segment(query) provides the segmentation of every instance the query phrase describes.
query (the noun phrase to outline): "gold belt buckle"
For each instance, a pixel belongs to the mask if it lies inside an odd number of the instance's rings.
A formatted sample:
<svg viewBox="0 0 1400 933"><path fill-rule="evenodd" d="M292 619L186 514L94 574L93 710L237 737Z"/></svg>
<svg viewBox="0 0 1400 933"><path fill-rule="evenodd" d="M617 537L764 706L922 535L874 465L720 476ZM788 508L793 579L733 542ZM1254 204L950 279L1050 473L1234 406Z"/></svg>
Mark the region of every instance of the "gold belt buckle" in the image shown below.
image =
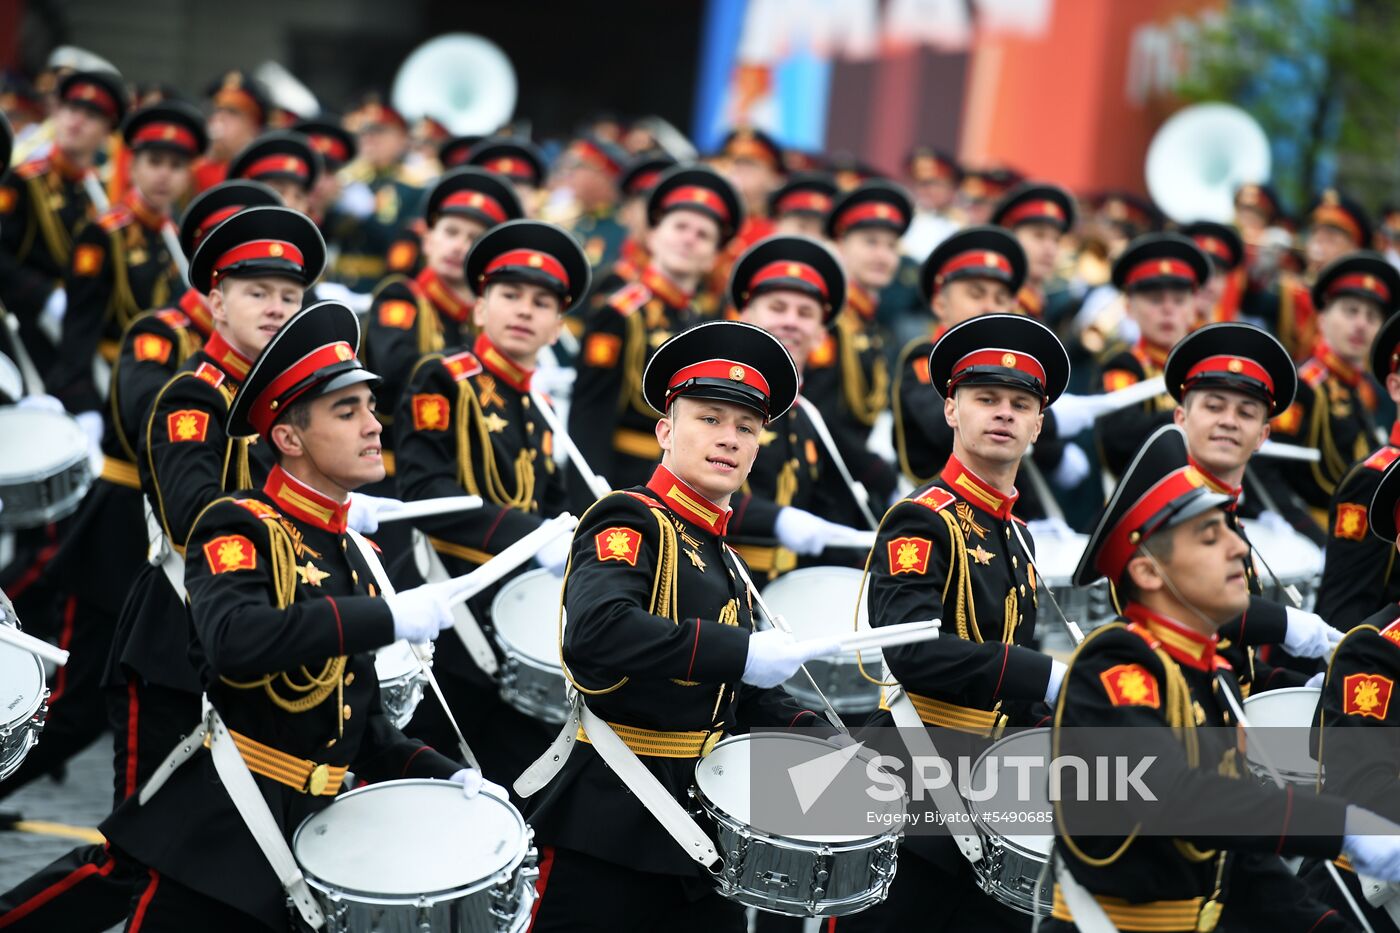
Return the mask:
<svg viewBox="0 0 1400 933"><path fill-rule="evenodd" d="M323 763L317 765L310 773L307 783L307 792L314 796L321 796L329 783L329 767Z"/></svg>
<svg viewBox="0 0 1400 933"><path fill-rule="evenodd" d="M1210 933L1216 929L1223 910L1223 904L1216 900L1209 900L1201 908L1196 926L1197 933Z"/></svg>

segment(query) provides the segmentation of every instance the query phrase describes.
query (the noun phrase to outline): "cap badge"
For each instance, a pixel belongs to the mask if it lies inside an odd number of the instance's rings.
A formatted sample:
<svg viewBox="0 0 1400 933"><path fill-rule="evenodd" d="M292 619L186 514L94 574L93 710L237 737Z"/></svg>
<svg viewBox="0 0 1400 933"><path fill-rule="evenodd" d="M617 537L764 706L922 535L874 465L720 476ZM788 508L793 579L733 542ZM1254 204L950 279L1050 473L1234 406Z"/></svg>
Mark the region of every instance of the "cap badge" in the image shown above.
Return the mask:
<svg viewBox="0 0 1400 933"><path fill-rule="evenodd" d="M166 140L170 140L175 138L177 132L175 126L166 126L162 132L162 138Z"/></svg>
<svg viewBox="0 0 1400 933"><path fill-rule="evenodd" d="M349 347L343 343L337 345L335 348L335 352L338 359L342 361L346 361L353 358L353 354Z"/></svg>
<svg viewBox="0 0 1400 933"><path fill-rule="evenodd" d="M1229 372L1237 374L1243 372L1243 363L1238 359L1232 359L1227 363L1227 368Z"/></svg>
<svg viewBox="0 0 1400 933"><path fill-rule="evenodd" d="M743 381L747 372L744 367L736 365L732 367L729 372L729 378L734 381L739 382Z"/></svg>
<svg viewBox="0 0 1400 933"><path fill-rule="evenodd" d="M479 207L483 202L483 196L479 193L473 193L469 199L469 205L473 207Z"/></svg>
<svg viewBox="0 0 1400 933"><path fill-rule="evenodd" d="M271 257L281 257L284 253L284 247L279 243L273 243L269 245L268 252Z"/></svg>
<svg viewBox="0 0 1400 933"><path fill-rule="evenodd" d="M538 255L531 255L526 262L531 268L543 268L543 259Z"/></svg>
<svg viewBox="0 0 1400 933"><path fill-rule="evenodd" d="M1001 362L1004 367L1011 368L1015 368L1017 361L1016 354L1008 352L1003 354L1001 358Z"/></svg>

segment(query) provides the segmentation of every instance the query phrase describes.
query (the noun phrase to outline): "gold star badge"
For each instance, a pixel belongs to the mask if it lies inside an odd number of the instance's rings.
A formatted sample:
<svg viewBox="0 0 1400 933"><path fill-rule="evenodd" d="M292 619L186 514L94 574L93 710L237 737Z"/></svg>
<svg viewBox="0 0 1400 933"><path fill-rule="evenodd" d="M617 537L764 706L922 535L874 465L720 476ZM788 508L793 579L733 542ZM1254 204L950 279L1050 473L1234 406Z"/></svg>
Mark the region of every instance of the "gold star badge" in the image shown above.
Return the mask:
<svg viewBox="0 0 1400 933"><path fill-rule="evenodd" d="M316 587L320 587L323 580L330 576L329 572L321 570L321 569L308 560L304 565L297 565L296 570L301 582Z"/></svg>
<svg viewBox="0 0 1400 933"><path fill-rule="evenodd" d="M696 568L703 573L706 569L706 565L696 550L688 548L684 552Z"/></svg>
<svg viewBox="0 0 1400 933"><path fill-rule="evenodd" d="M989 565L995 554L986 550L979 545L976 548L968 552L976 561L980 565Z"/></svg>
<svg viewBox="0 0 1400 933"><path fill-rule="evenodd" d="M505 429L508 424L507 420L494 412L485 415L483 421L489 432L494 433L499 433Z"/></svg>

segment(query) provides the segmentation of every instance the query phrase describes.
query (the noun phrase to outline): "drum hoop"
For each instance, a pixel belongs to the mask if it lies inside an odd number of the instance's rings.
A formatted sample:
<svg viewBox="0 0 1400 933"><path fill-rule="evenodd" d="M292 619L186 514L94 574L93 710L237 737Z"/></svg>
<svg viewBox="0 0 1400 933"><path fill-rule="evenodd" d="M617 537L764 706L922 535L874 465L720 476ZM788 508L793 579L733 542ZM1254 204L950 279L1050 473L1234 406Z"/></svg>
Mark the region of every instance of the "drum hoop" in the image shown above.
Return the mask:
<svg viewBox="0 0 1400 933"><path fill-rule="evenodd" d="M977 828L990 844L1043 863L1049 858L1048 854L1034 851L1019 844L1010 836L999 831L981 818L981 801L975 801L963 795ZM1031 735L1042 734L1049 736L1052 730L1048 726L1030 729L1020 730L1011 735L1005 736L990 745L978 756L971 770L971 776L974 783L983 761L999 746L1005 743ZM1048 825L1053 831L1053 823L1032 825ZM1053 840L1053 832L1045 834Z"/></svg>
<svg viewBox="0 0 1400 933"><path fill-rule="evenodd" d="M509 613L503 614L499 613L497 608L508 594L534 585L533 580L549 578L557 580L552 571L545 568L536 568L513 577L504 584L491 602L492 632L503 651L514 657L520 657L541 663L529 665L547 673L552 670L548 665L548 658L541 658L529 652L521 645L509 638L508 632L514 624ZM556 676L563 677L562 668L556 664L552 669ZM555 633L555 619L551 615L549 628L551 633Z"/></svg>
<svg viewBox="0 0 1400 933"><path fill-rule="evenodd" d="M70 439L74 442L71 456L47 467L47 472L36 472L6 474L0 469L0 486L12 486L40 480L46 480L64 473L86 462L88 458L87 446L80 427L67 416L56 413L30 410L27 415L53 415L48 420L55 424L63 424ZM0 409L0 421L4 421L4 412ZM46 442L53 440L47 437Z"/></svg>
<svg viewBox="0 0 1400 933"><path fill-rule="evenodd" d="M35 665L39 672L39 688L31 703L24 707L25 711L22 715L18 715L6 722L0 722L0 738L6 738L11 735L29 728L29 723L45 704L48 694L47 680L42 662L35 655L29 654L29 658Z"/></svg>

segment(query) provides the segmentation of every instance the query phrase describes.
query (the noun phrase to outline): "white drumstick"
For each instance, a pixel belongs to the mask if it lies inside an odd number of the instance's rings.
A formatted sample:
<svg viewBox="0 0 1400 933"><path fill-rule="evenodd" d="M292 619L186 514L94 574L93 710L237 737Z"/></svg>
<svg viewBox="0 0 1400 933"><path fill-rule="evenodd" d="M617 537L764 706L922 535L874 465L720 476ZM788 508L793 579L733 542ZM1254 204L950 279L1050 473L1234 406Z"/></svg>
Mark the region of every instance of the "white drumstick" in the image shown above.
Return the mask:
<svg viewBox="0 0 1400 933"><path fill-rule="evenodd" d="M874 531L864 531L857 529L851 529L849 534L843 534L826 543L828 547L837 547L868 550L874 546L878 534Z"/></svg>
<svg viewBox="0 0 1400 933"><path fill-rule="evenodd" d="M1269 440L1265 440L1257 454L1264 457L1316 463L1321 461L1321 453L1318 449Z"/></svg>
<svg viewBox="0 0 1400 933"><path fill-rule="evenodd" d="M401 507L378 514L378 520L381 525L390 522L475 510L482 507L484 501L478 496L447 496L407 502Z"/></svg>
<svg viewBox="0 0 1400 933"><path fill-rule="evenodd" d="M25 633L9 625L0 624L0 643L5 643L32 653L61 666L66 664L69 657L69 652L54 646L40 639Z"/></svg>
<svg viewBox="0 0 1400 933"><path fill-rule="evenodd" d="M1097 414L1100 418L1156 397L1166 392L1164 377L1157 376L1106 394L1104 398L1109 407Z"/></svg>
<svg viewBox="0 0 1400 933"><path fill-rule="evenodd" d="M902 623L866 630L855 631L838 637L839 650L835 653L843 654L856 651L873 650L900 645L932 640L938 637L941 624L940 619Z"/></svg>
<svg viewBox="0 0 1400 933"><path fill-rule="evenodd" d="M607 480L593 471L583 455L577 448L568 432L549 402L543 395L532 388L530 396L539 412L551 429L554 440L561 448L583 478L591 493L597 500L607 496L612 490Z"/></svg>
<svg viewBox="0 0 1400 933"><path fill-rule="evenodd" d="M563 513L545 523L508 547L475 570L453 579L457 587L451 598L451 603L463 602L483 591L532 558L547 544L558 536L571 533L577 525L577 519L569 513Z"/></svg>

